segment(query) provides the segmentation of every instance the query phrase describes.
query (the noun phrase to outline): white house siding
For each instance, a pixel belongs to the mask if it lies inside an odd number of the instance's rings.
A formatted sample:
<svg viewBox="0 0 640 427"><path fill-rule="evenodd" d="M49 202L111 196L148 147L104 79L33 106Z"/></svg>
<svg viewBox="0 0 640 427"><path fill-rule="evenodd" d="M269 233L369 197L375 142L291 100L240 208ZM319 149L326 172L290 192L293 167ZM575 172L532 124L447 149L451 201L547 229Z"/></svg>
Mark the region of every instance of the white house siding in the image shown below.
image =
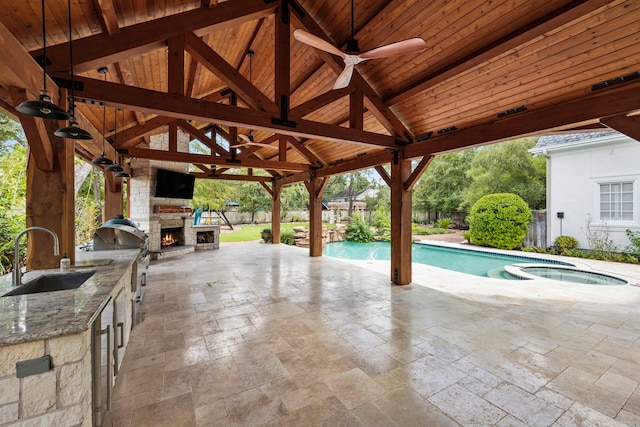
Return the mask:
<svg viewBox="0 0 640 427"><path fill-rule="evenodd" d="M531 150L534 154L547 155L547 238L550 245L561 234L578 238L580 248L590 248L587 236L587 228L602 233L608 233L608 238L621 250L628 246L629 240L626 234L627 229L640 231L640 161L640 143L621 134L615 134L593 140L574 142L535 148ZM599 193L599 183L633 182L633 219L626 221L600 220ZM557 212L564 212L563 220L558 218Z"/></svg>

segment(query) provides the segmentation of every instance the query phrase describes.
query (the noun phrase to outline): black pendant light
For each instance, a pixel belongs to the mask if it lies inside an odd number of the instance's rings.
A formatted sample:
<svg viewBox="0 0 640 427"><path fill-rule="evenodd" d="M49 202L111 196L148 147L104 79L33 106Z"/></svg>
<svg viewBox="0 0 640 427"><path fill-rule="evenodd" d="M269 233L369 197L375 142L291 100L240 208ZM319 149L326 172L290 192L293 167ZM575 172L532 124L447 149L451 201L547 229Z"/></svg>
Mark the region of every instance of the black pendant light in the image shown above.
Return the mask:
<svg viewBox="0 0 640 427"><path fill-rule="evenodd" d="M122 128L121 135L122 133L121 151L124 147L124 135L125 117L125 113L123 108L122 113ZM121 170L115 174L115 177L128 178L131 176L122 168L121 169ZM121 163L123 167L124 165L124 161L122 158L122 153L119 154L120 162Z"/></svg>
<svg viewBox="0 0 640 427"><path fill-rule="evenodd" d="M74 90L75 84L74 80L73 61L72 36L72 30L71 7L70 0L68 0L68 13L69 35L69 49L70 61L71 83L71 94L69 102L69 126L60 128L54 132L54 135L62 138L82 140L92 140L92 135L88 132L80 128L79 127L75 117Z"/></svg>
<svg viewBox="0 0 640 427"><path fill-rule="evenodd" d="M42 118L57 120L67 120L71 117L63 108L53 103L46 88L47 79L46 68L47 57L46 56L46 37L45 14L45 2L42 0L42 22L43 46L44 44L42 61L43 73L43 89L40 91L39 100L33 100L25 101L16 107L16 110L21 113Z"/></svg>
<svg viewBox="0 0 640 427"><path fill-rule="evenodd" d="M111 172L119 172L123 171L119 164L119 156L117 152L116 153L116 159L114 163L106 167L105 170ZM117 131L117 110L114 115L114 127Z"/></svg>
<svg viewBox="0 0 640 427"><path fill-rule="evenodd" d="M102 143L102 151L101 156L93 159L92 162L97 165L109 165L113 164L113 161L105 156L105 143L106 123L106 105L103 101L103 120ZM108 71L107 67L102 67L97 71L104 75L104 80L106 83L106 75Z"/></svg>

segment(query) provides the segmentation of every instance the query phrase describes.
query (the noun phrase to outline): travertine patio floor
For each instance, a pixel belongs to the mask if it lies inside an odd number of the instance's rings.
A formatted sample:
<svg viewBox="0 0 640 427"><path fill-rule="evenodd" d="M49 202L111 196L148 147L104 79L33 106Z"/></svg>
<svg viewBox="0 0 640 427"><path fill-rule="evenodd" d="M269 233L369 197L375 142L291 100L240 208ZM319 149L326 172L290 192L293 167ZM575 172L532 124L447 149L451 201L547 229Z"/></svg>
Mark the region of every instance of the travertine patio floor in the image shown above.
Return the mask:
<svg viewBox="0 0 640 427"><path fill-rule="evenodd" d="M143 307L144 322L135 327L114 392L113 408L105 425L124 426L259 426L362 426L587 426L640 425L640 286L596 287L539 280L526 282L471 277L422 266L414 267L414 284L400 287L389 284L388 263L348 263L324 257L310 258L307 250L281 245L223 245L220 250L199 252L151 264ZM629 277L640 277L640 266L621 267Z"/></svg>

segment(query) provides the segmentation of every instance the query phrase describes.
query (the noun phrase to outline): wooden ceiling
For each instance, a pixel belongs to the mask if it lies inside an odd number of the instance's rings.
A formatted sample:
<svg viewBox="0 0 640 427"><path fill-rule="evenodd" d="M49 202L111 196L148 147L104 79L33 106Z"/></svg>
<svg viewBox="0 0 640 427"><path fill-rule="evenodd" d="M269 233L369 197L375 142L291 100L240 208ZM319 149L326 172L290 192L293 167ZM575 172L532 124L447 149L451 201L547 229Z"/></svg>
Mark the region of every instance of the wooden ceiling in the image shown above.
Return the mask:
<svg viewBox="0 0 640 427"><path fill-rule="evenodd" d="M354 29L361 51L410 38L423 37L428 48L420 53L359 63L348 88L332 91L333 82L344 67L341 59L296 41L292 31L301 28L344 50L351 35L351 0L167 0L151 2L124 0L71 0L75 94L80 125L95 134L94 141L77 141L77 153L88 159L101 153L102 103L107 104L106 138L126 147L128 156L193 163L203 174L221 176L239 166L266 170L273 177L293 182L387 163L396 158L411 159L518 137L571 129L610 126L640 140L640 1L606 0L491 1L355 0ZM43 82L36 59L43 55L41 0L4 0L0 13L0 54L8 60L0 64L0 106L10 112L21 97L35 98ZM66 0L46 0L47 72L54 87L70 87L69 29ZM149 150L149 136L163 132L175 133L178 128L209 146L212 154L198 155L179 152L171 143L169 151ZM255 140L274 147L252 146L233 151L216 143L211 130L236 144L242 143L237 134L252 134ZM125 109L125 125L117 114L115 108ZM97 68L108 67L105 83Z"/></svg>

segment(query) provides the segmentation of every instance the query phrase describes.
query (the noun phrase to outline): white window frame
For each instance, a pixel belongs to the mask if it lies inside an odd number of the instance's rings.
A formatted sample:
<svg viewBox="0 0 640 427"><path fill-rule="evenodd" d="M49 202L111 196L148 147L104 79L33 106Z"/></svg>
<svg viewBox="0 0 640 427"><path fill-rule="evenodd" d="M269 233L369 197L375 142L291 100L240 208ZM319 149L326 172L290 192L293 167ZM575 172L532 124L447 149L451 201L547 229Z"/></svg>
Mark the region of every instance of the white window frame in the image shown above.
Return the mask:
<svg viewBox="0 0 640 427"><path fill-rule="evenodd" d="M637 180L634 178L621 178L617 179L600 180L596 182L596 207L595 211L596 215L593 217L597 218L597 223L604 224L608 224L613 226L620 225L632 225L637 223L638 213L638 207ZM610 218L606 219L602 219L601 196L601 186L606 185L610 185L614 184L632 184L632 219L614 219Z"/></svg>

